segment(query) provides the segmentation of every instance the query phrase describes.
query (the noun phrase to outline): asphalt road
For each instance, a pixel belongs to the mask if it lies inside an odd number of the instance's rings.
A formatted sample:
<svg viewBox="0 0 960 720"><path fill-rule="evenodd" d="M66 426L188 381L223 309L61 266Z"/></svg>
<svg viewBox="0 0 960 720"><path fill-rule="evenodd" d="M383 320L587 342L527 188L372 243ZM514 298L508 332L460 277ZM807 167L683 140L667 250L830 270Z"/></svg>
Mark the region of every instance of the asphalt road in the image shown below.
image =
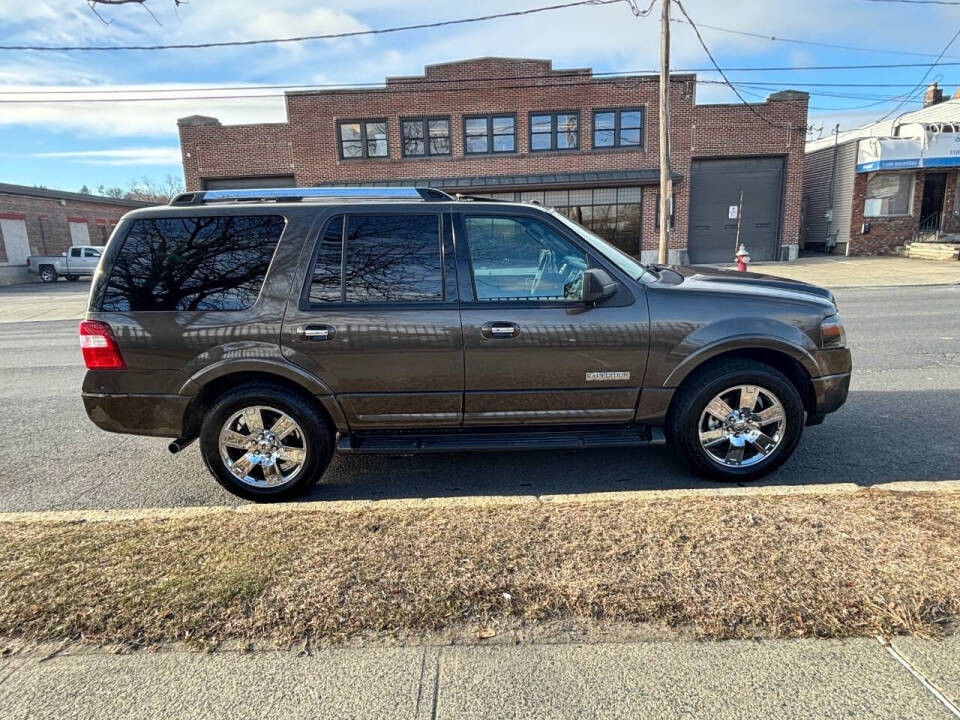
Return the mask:
<svg viewBox="0 0 960 720"><path fill-rule="evenodd" d="M854 355L855 372L849 402L822 425L806 429L795 456L763 483L779 485L848 482L866 485L891 481L960 479L960 286L840 290L837 294ZM100 431L86 418L79 395L83 369L76 338L76 321L0 322L0 414L4 447L0 464L0 511L234 504L238 502L207 475L195 445L175 456L168 454L164 440L110 434ZM427 496L543 494L721 486L693 476L668 448L410 456L336 456L324 479L309 497L315 500ZM0 292L0 306L12 295ZM84 293L83 285L69 292Z"/></svg>

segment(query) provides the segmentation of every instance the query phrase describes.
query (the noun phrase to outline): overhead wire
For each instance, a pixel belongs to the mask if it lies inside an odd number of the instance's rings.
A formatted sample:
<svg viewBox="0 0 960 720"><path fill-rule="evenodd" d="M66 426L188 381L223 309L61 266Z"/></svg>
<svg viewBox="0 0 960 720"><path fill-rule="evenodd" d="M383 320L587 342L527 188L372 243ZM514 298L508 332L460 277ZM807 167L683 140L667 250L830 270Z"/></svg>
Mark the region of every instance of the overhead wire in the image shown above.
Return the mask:
<svg viewBox="0 0 960 720"><path fill-rule="evenodd" d="M191 49L203 49L291 43L360 37L483 22L496 19L517 17L581 6L595 6L627 3L635 15L642 16L644 13L638 9L632 0L576 0L570 2L471 17L413 24L393 27L281 38L267 38L263 39L190 43L143 45L65 45L55 46L33 45L0 45L0 50L23 51L85 52L122 51L157 51Z"/></svg>

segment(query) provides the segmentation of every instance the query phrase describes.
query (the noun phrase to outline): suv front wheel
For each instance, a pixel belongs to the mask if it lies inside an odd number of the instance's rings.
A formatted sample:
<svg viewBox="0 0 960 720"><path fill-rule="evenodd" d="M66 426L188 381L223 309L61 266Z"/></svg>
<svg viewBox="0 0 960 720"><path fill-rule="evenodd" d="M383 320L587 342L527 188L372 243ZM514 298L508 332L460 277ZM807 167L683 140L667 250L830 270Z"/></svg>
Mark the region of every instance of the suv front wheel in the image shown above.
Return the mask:
<svg viewBox="0 0 960 720"><path fill-rule="evenodd" d="M800 395L791 381L775 368L752 360L730 359L706 367L681 388L668 418L668 435L686 462L697 472L717 479L740 481L752 480L768 474L788 459L799 441L804 423L804 409Z"/></svg>
<svg viewBox="0 0 960 720"><path fill-rule="evenodd" d="M286 500L303 494L319 479L329 463L333 452L333 433L327 421L311 399L282 387L265 384L238 388L226 393L212 406L204 419L199 437L202 456L207 467L221 485L235 495L259 502Z"/></svg>

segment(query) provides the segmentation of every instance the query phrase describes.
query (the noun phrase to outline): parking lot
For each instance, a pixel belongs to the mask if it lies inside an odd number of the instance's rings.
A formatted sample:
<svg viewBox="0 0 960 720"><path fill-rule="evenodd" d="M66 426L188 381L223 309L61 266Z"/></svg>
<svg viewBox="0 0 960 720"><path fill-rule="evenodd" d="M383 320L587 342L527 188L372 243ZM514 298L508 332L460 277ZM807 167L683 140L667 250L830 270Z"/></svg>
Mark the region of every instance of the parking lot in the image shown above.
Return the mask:
<svg viewBox="0 0 960 720"><path fill-rule="evenodd" d="M173 457L162 440L104 433L87 420L79 395L83 371L76 335L76 321L82 314L89 284L82 282L0 288L0 414L3 418L5 459L0 465L0 511L235 504L237 500L220 488L204 470L196 445ZM845 289L836 292L854 355L854 375L848 404L818 427L807 428L798 450L782 469L762 481L769 484L854 482L865 485L890 481L960 479L960 286ZM691 475L667 447L646 449L411 456L339 456L310 497L316 500L429 496L539 494L719 486Z"/></svg>

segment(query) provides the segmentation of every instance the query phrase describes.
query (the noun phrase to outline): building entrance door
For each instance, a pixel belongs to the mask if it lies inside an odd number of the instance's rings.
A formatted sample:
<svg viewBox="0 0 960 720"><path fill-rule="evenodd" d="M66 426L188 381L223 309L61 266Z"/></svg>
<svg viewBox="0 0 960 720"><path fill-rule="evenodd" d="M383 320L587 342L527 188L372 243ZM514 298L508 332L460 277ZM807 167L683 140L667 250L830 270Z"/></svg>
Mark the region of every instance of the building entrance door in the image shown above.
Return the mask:
<svg viewBox="0 0 960 720"><path fill-rule="evenodd" d="M920 222L919 231L938 232L941 228L946 179L946 173L930 173L925 175L921 203Z"/></svg>

